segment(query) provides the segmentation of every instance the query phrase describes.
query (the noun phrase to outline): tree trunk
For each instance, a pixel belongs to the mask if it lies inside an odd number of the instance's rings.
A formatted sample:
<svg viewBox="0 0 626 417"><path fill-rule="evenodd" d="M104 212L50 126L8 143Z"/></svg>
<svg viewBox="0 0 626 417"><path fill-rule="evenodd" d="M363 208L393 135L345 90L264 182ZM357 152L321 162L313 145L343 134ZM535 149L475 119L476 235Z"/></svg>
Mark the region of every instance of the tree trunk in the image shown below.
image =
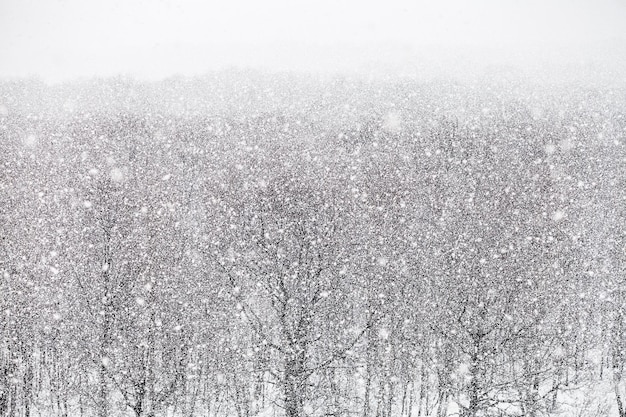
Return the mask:
<svg viewBox="0 0 626 417"><path fill-rule="evenodd" d="M304 401L304 394L301 390L304 388L301 380L304 369L301 361L299 357L301 355L295 355L296 357L287 361L287 364L285 372L284 391L285 389L285 411L287 417L303 417Z"/></svg>
<svg viewBox="0 0 626 417"><path fill-rule="evenodd" d="M108 392L106 376L106 367L104 363L100 364L99 381L99 389L98 396L99 394L98 403L98 417L108 417ZM101 355L101 359L103 362L106 360L106 356Z"/></svg>
<svg viewBox="0 0 626 417"><path fill-rule="evenodd" d="M369 417L371 410L371 398L370 400L372 381L372 371L375 352L375 348L372 342L372 334L373 332L371 314L368 317L368 323L366 353L365 375L364 398L364 404L362 417ZM371 311L371 304L368 304L369 311Z"/></svg>
<svg viewBox="0 0 626 417"><path fill-rule="evenodd" d="M621 393L622 374L620 369L614 369L614 374L613 378L614 384L614 389L619 416L620 417L626 417L626 411Z"/></svg>
<svg viewBox="0 0 626 417"><path fill-rule="evenodd" d="M482 350L482 342L483 334L479 331L478 331L472 335L473 343L471 357L471 364L470 371L471 379L468 396L469 396L469 405L463 414L466 417L476 417L480 408L480 386L482 378L480 361Z"/></svg>
<svg viewBox="0 0 626 417"><path fill-rule="evenodd" d="M444 417L447 415L448 401L449 401L448 394L447 392L440 392L439 404L438 407L437 416L440 417Z"/></svg>
<svg viewBox="0 0 626 417"><path fill-rule="evenodd" d="M112 331L113 308L111 275L112 261L112 255L110 246L111 242L111 229L103 225L104 241L103 258L101 278L104 291L103 304L103 319L102 324L99 357L100 361L99 368L98 409L98 417L108 417L109 413L108 404L108 383L107 366L110 360L108 356L108 352L111 341Z"/></svg>
<svg viewBox="0 0 626 417"><path fill-rule="evenodd" d="M24 407L24 417L30 417L32 399L33 383L33 372L32 359L30 353L24 353L29 358L24 362L26 362L25 366L23 395Z"/></svg>

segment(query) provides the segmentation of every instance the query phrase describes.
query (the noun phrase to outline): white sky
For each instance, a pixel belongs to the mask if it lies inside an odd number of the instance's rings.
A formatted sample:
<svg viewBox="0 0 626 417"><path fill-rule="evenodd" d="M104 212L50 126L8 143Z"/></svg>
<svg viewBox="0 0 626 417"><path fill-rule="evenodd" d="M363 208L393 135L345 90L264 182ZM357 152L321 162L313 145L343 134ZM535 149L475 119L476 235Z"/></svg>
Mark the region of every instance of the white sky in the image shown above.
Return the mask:
<svg viewBox="0 0 626 417"><path fill-rule="evenodd" d="M356 0L221 0L0 0L0 77L33 75L54 81L82 76L124 74L153 78L158 78L176 74L195 74L230 66L245 66L293 70L345 70L364 62L386 61L391 50L396 62L418 50L428 54L439 49L454 50L494 49L509 50L541 44L567 46L573 49L583 43L624 41L626 37L626 0L435 0L431 1L391 0L378 1Z"/></svg>

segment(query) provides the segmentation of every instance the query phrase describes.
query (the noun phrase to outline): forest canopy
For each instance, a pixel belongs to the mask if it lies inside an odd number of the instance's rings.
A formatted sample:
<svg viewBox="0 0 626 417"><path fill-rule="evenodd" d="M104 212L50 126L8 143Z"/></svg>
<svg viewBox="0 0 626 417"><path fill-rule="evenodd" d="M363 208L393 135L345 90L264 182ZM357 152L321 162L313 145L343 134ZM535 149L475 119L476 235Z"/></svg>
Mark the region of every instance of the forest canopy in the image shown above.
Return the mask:
<svg viewBox="0 0 626 417"><path fill-rule="evenodd" d="M0 82L0 416L253 416L257 415L390 417L395 416L538 416L577 412L587 416L626 415L626 310L626 90L616 85L525 81L502 74L492 79L419 81L406 78L364 78L230 71L194 78L171 78L150 84L123 77L50 85L32 79Z"/></svg>

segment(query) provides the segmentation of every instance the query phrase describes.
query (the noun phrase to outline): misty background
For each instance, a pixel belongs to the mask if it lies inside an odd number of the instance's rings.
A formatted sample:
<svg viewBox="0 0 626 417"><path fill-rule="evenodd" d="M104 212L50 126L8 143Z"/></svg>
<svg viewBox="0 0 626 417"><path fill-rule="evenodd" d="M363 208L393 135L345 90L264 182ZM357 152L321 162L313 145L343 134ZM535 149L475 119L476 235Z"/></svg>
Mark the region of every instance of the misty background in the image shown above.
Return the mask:
<svg viewBox="0 0 626 417"><path fill-rule="evenodd" d="M576 0L526 1L417 1L397 0L381 2L365 1L242 1L157 1L3 0L0 6L0 77L35 76L47 81L62 81L78 77L126 75L154 80L174 75L200 75L206 72L234 67L287 71L381 75L397 74L416 77L450 76L465 77L471 71L498 68L533 76L540 72L563 76L563 66L580 68L584 72L624 71L626 3L615 0L585 1Z"/></svg>

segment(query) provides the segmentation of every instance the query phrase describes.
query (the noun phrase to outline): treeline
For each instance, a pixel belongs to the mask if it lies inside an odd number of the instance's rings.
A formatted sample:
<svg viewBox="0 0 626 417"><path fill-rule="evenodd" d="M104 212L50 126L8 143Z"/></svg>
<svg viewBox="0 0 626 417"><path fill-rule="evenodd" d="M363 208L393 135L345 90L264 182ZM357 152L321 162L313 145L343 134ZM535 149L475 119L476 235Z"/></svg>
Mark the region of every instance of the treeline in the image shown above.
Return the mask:
<svg viewBox="0 0 626 417"><path fill-rule="evenodd" d="M201 107L193 100L160 111L138 84L112 84L113 100L101 86L96 98L63 91L71 105L33 110L18 84L4 84L0 134L0 416L252 416L256 415L393 417L440 416L543 416L572 408L570 392L585 384L614 389L613 402L575 411L587 415L626 414L626 310L626 118L623 91L568 89L525 95L521 86L389 83L346 84L345 80L277 87L232 82L230 96L207 96ZM74 104L93 99L100 111L84 110ZM48 104L63 102L40 85ZM167 83L149 97L169 97Z"/></svg>

